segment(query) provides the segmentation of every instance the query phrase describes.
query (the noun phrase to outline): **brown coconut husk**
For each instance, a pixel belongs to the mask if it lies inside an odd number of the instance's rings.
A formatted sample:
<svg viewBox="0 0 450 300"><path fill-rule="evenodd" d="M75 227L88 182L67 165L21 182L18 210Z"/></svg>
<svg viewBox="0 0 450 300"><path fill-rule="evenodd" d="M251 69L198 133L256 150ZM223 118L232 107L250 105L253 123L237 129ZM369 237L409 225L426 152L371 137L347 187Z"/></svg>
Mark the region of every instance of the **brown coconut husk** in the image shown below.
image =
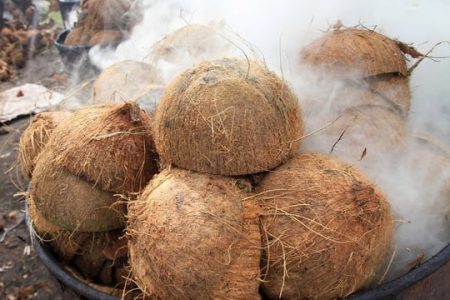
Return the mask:
<svg viewBox="0 0 450 300"><path fill-rule="evenodd" d="M53 111L51 112L45 112L37 114L31 121L27 128L25 129L20 138L18 159L22 175L30 179L35 166L37 157L47 143L55 127L71 114L70 112L58 111Z"/></svg>
<svg viewBox="0 0 450 300"><path fill-rule="evenodd" d="M129 271L127 260L128 250L127 241L123 236L123 230L118 230L102 232L74 232L66 230L55 225L45 219L37 208L32 196L28 196L28 210L33 230L34 230L41 242L50 246L57 257L63 264L76 269L84 278L94 282L120 288L133 285L127 281L127 276L125 276Z"/></svg>
<svg viewBox="0 0 450 300"><path fill-rule="evenodd" d="M130 60L126 60L117 63L103 70L99 75L93 84L92 88L93 92L92 98L95 103L120 102L132 100L142 99L142 102L148 102L152 101L145 96L157 89L161 89L162 87L163 80L158 70L149 64Z"/></svg>
<svg viewBox="0 0 450 300"><path fill-rule="evenodd" d="M151 131L152 119L134 103L124 103L89 107L78 110L56 128L49 142L58 164L64 167L71 173L93 183L97 187L104 190L123 194L140 191L158 170L156 154L154 148Z"/></svg>
<svg viewBox="0 0 450 300"><path fill-rule="evenodd" d="M340 114L338 119L328 127L314 135L308 137L308 141L307 148L331 154L336 157L348 163L353 164L364 170L368 170L377 164L379 160L386 157L393 157L401 153L404 149L406 142L406 128L402 118L394 111L381 106L366 105L347 110Z"/></svg>
<svg viewBox="0 0 450 300"><path fill-rule="evenodd" d="M233 59L224 59L219 61L205 62L179 75L166 89L157 109L155 117L155 139L158 152L163 162L173 164L183 168L212 174L229 175L240 175L256 173L276 167L294 155L299 145L300 138L303 134L303 120L296 96L291 91L285 82L256 62L250 62Z"/></svg>
<svg viewBox="0 0 450 300"><path fill-rule="evenodd" d="M383 266L388 253L392 237L392 219L389 206L382 192L364 176L351 166L326 156L313 153L305 153L297 156L267 175L263 180L257 192L264 211L261 223L265 253L262 260L262 290L269 298L296 299L332 299L345 297L361 288L369 285Z"/></svg>
<svg viewBox="0 0 450 300"><path fill-rule="evenodd" d="M39 211L45 219L62 228L70 231L93 232L108 231L124 227L126 209L126 205L122 202L120 197L112 193L101 190L90 183L77 176L72 174L66 169L58 165L51 147L46 147L46 149L39 155L33 175L33 180L31 188L31 194Z"/></svg>
<svg viewBox="0 0 450 300"><path fill-rule="evenodd" d="M91 30L101 30L105 29L120 30L123 25L122 20L123 16L127 13L131 6L133 2L132 0L83 0L81 7L82 11L81 22L84 28L87 28Z"/></svg>
<svg viewBox="0 0 450 300"><path fill-rule="evenodd" d="M222 36L222 30L220 26L212 25L207 26L198 24L189 24L178 29L170 33L156 45L152 53L152 57L154 61L161 59L174 63L181 63L187 56L191 59L198 59L210 56L216 54L220 54L220 57L233 45Z"/></svg>
<svg viewBox="0 0 450 300"><path fill-rule="evenodd" d="M138 200L130 203L127 233L129 237L130 264L138 285L144 294L163 299L259 299L258 289L259 285L260 237L258 222L259 208L253 199L243 199L247 196L237 188L234 179L197 173L179 169L164 170L152 180Z"/></svg>
<svg viewBox="0 0 450 300"><path fill-rule="evenodd" d="M13 75L13 73L8 64L2 59L0 59L0 81L6 81L10 79Z"/></svg>
<svg viewBox="0 0 450 300"><path fill-rule="evenodd" d="M97 45L97 44L101 45L112 44L117 44L121 41L123 36L121 32L117 30L102 30L100 31L94 32L89 40L88 45Z"/></svg>
<svg viewBox="0 0 450 300"><path fill-rule="evenodd" d="M87 31L85 32L83 28L73 28L67 36L64 42L64 44L69 45L88 45L92 35L91 33Z"/></svg>
<svg viewBox="0 0 450 300"><path fill-rule="evenodd" d="M392 40L385 36L370 30L350 28L336 30L313 42L301 51L302 62L314 68L319 72L335 78L343 79L349 83L350 89L356 85L367 90L368 96L360 98L366 101L377 101L366 104L387 105L398 111L401 116L406 117L409 113L411 98L409 84L409 73L406 63L405 54L397 41ZM361 104L357 98L353 98L353 105ZM341 93L345 100L345 88ZM338 102L335 110L340 110ZM359 82L362 78L365 82ZM326 94L325 99L330 96Z"/></svg>
<svg viewBox="0 0 450 300"><path fill-rule="evenodd" d="M343 29L335 30L314 41L301 51L301 55L302 61L308 65L316 66L328 73L334 73L340 76L353 75L354 72L361 72L363 78L383 74L398 74L407 77L409 74L404 55L396 41L389 38L372 30L349 28Z"/></svg>

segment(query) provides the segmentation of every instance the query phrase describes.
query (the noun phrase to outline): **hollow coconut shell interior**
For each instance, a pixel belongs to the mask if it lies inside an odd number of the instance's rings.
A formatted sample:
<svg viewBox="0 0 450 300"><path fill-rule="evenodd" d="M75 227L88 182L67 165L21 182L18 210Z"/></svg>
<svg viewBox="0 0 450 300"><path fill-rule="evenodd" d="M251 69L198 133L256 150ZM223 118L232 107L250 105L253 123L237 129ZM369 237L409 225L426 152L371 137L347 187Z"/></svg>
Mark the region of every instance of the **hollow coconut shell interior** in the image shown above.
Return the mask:
<svg viewBox="0 0 450 300"><path fill-rule="evenodd" d="M54 154L57 164L67 169L70 173L94 184L100 189L123 194L140 191L158 170L158 160L152 136L152 119L134 103L126 103L124 104L115 104L87 107L74 112L72 116L64 121L56 128L52 137L49 142L49 146Z"/></svg>
<svg viewBox="0 0 450 300"><path fill-rule="evenodd" d="M261 240L259 228L259 208L253 199L245 199L247 195L242 192L235 186L235 179L197 173L185 170L172 168L161 172L152 180L138 200L130 203L127 232L129 237L130 265L140 288L145 294L164 299L259 299L259 267L261 248Z"/></svg>
<svg viewBox="0 0 450 300"><path fill-rule="evenodd" d="M332 299L344 297L371 284L386 261L391 244L393 223L389 206L382 192L358 171L349 165L327 156L313 153L298 154L297 156L267 175L263 180L257 190L263 212L261 223L263 234L263 247L264 251L261 266L262 291L271 299Z"/></svg>
<svg viewBox="0 0 450 300"><path fill-rule="evenodd" d="M240 175L256 173L276 167L294 155L299 145L299 139L303 134L303 121L300 107L295 96L286 83L257 62L234 59L224 59L219 61L205 62L181 74L166 88L155 114L155 143L163 164L173 164L183 168L211 174L228 175Z"/></svg>
<svg viewBox="0 0 450 300"><path fill-rule="evenodd" d="M52 148L48 147L39 156L34 173L30 192L40 213L45 219L61 228L71 231L90 232L95 232L108 231L125 227L125 221L126 205L121 200L121 198L113 193L104 191L90 183L77 176L72 174L66 169L60 166L55 159L54 153Z"/></svg>
<svg viewBox="0 0 450 300"><path fill-rule="evenodd" d="M51 134L56 126L69 116L72 114L70 112L58 111L54 111L50 112L45 112L37 114L32 120L22 134L19 143L19 150L18 157L21 173L24 176L30 179L35 166L37 157L47 143Z"/></svg>

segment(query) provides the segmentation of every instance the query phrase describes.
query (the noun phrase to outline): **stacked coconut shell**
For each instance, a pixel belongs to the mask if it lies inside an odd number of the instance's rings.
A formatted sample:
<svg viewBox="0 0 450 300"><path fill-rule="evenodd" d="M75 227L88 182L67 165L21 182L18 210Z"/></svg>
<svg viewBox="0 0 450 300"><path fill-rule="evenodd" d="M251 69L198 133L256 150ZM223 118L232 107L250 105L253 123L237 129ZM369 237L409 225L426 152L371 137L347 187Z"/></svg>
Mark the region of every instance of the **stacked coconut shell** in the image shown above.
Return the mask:
<svg viewBox="0 0 450 300"><path fill-rule="evenodd" d="M84 45L91 46L99 44L101 45L108 44L117 44L124 39L134 25L134 22L126 18L128 12L132 6L133 0L83 0L81 3L81 9L76 26L71 31L65 40L65 44L70 45Z"/></svg>
<svg viewBox="0 0 450 300"><path fill-rule="evenodd" d="M145 296L160 299L261 299L260 290L267 298L300 299L304 298L331 299L344 297L375 282L387 258L392 235L392 217L384 194L356 169L331 157L313 153L297 154L303 132L302 112L297 99L286 83L258 62L234 59L223 59L218 61L205 62L180 74L166 89L156 111L154 127L155 145L165 170L154 177L137 200L129 203L127 232L129 239L130 263L133 276Z"/></svg>
<svg viewBox="0 0 450 300"><path fill-rule="evenodd" d="M409 86L409 71L407 67L405 55L412 53L404 44L371 30L353 28L343 29L339 28L310 43L301 52L301 63L317 74L325 84L331 85L335 84L335 88L313 94L309 100L311 110L309 115L322 121L341 118L325 130L323 134L313 137L312 148L329 152L351 163L357 163L365 169L369 163L379 160L379 153L395 154L402 150L406 142L406 123L411 103L411 94Z"/></svg>
<svg viewBox="0 0 450 300"><path fill-rule="evenodd" d="M134 103L108 104L84 108L71 113L56 112L42 113L33 120L22 136L20 146L20 162L25 175L31 175L32 181L28 199L31 222L35 231L42 240L49 244L62 262L68 265L87 281L117 288L120 295L128 280L127 242L123 235L126 222L127 200L143 188L158 169L151 132L152 119Z"/></svg>

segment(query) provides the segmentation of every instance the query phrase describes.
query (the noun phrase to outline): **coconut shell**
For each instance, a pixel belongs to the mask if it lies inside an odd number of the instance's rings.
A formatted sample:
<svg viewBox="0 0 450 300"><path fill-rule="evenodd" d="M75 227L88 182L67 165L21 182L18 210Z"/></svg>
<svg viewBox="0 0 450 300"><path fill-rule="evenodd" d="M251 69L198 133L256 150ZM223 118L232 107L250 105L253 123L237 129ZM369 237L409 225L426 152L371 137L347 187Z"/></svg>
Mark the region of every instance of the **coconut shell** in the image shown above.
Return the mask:
<svg viewBox="0 0 450 300"><path fill-rule="evenodd" d="M38 156L48 141L55 127L71 114L70 112L58 111L54 111L52 112L45 112L37 114L31 121L27 128L24 131L21 136L19 144L19 161L21 172L25 177L31 178L32 173Z"/></svg>
<svg viewBox="0 0 450 300"><path fill-rule="evenodd" d="M46 147L46 149L39 155L33 175L33 180L31 188L31 194L36 204L37 208L45 219L61 228L72 231L89 232L95 232L112 230L124 227L124 217L126 210L126 205L120 202L121 198L112 193L101 190L90 183L72 174L66 169L58 165L54 155L50 147Z"/></svg>
<svg viewBox="0 0 450 300"><path fill-rule="evenodd" d="M139 192L158 170L157 161L151 133L152 119L135 104L131 103L126 104L94 106L78 110L56 128L49 142L58 164L64 167L71 173L93 183L102 190L125 194L131 192Z"/></svg>
<svg viewBox="0 0 450 300"><path fill-rule="evenodd" d="M257 191L264 212L261 221L263 233L263 247L265 251L262 261L262 290L271 299L279 298L286 299L332 299L344 297L371 283L384 264L392 238L392 218L388 204L383 193L363 175L353 167L324 155L312 153L307 153L299 155L267 175L261 183Z"/></svg>
<svg viewBox="0 0 450 300"><path fill-rule="evenodd" d="M82 26L91 30L95 30L112 29L117 30L122 27L122 20L123 16L127 13L130 8L133 1L131 0L84 0L82 7L82 23L81 21Z"/></svg>
<svg viewBox="0 0 450 300"><path fill-rule="evenodd" d="M139 106L151 107L156 105L152 99L151 95L154 90L163 88L162 84L163 80L157 69L148 64L136 61L126 60L117 63L103 70L99 75L93 84L92 88L93 92L93 99L94 103L120 102L139 99Z"/></svg>
<svg viewBox="0 0 450 300"><path fill-rule="evenodd" d="M367 77L390 73L399 74L405 77L409 75L404 55L395 41L374 31L370 30L349 28L342 30L335 30L312 42L301 51L301 57L303 62L308 65L317 67L328 74L331 73L338 74L340 77L349 75L352 76L359 71L363 77Z"/></svg>
<svg viewBox="0 0 450 300"><path fill-rule="evenodd" d="M96 32L92 34L91 38L89 40L88 45L94 46L95 45L119 44L122 39L122 33L118 30L102 30Z"/></svg>
<svg viewBox="0 0 450 300"><path fill-rule="evenodd" d="M401 117L394 111L381 106L367 105L348 110L339 115L340 118L323 130L309 137L305 147L308 151L317 151L326 153L330 153L334 156L349 163L353 164L366 171L376 165L380 160L399 154L403 151L406 143L406 131L405 124ZM336 119L332 116L327 118L330 120ZM326 124L325 120L321 123Z"/></svg>
<svg viewBox="0 0 450 300"><path fill-rule="evenodd" d="M237 188L234 179L197 173L174 168L162 172L153 179L138 200L130 203L127 232L129 237L130 264L138 285L145 294L149 294L161 299L259 299L258 289L259 285L260 237L258 216L259 208L252 199L243 199L247 196Z"/></svg>
<svg viewBox="0 0 450 300"><path fill-rule="evenodd" d="M166 61L179 64L188 58L191 61L202 61L206 59L217 59L223 57L223 53L228 52L233 44L223 37L223 30L218 26L212 25L208 26L196 24L190 24L180 28L164 37L155 47L152 53L152 57L154 61L162 59Z"/></svg>
<svg viewBox="0 0 450 300"><path fill-rule="evenodd" d="M173 164L183 168L212 174L229 175L240 175L256 173L273 168L284 162L294 155L299 145L299 139L303 134L303 122L300 108L296 98L285 82L256 62L248 62L235 59L225 59L217 61L203 63L179 75L166 89L157 109L155 117L155 138L157 149L163 163Z"/></svg>

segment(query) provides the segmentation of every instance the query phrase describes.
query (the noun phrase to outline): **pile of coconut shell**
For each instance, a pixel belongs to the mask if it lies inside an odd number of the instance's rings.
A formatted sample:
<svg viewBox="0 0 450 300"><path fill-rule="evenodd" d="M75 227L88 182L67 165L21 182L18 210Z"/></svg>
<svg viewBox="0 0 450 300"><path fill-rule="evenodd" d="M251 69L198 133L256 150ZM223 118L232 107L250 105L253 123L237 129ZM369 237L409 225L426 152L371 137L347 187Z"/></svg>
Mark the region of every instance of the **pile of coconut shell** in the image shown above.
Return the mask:
<svg viewBox="0 0 450 300"><path fill-rule="evenodd" d="M134 0L82 0L80 8L81 10L78 17L78 21L65 40L65 44L70 45L74 45L93 46L99 44L103 45L108 44L117 44L127 36L132 28L138 21L138 19L131 19L126 16L137 16L138 14L129 12L133 5Z"/></svg>
<svg viewBox="0 0 450 300"><path fill-rule="evenodd" d="M393 249L393 217L385 194L358 169L334 156L305 151L303 107L287 83L258 61L229 58L204 62L181 73L166 87L154 114L143 111L136 103L104 104L79 109L73 112L48 112L36 116L21 138L19 158L24 175L31 176L32 182L28 200L33 228L41 239L52 247L62 262L74 269L88 281L127 290L127 281L139 287L141 297L151 299L261 299L332 299L345 297L357 291L374 286L384 277ZM336 112L349 114L347 122L354 122L353 115L358 114L374 123L373 127L400 128L409 103L402 106L403 97L395 101L404 113L380 100L380 105L355 104L356 110L338 108ZM372 87L364 93L404 80L406 65L399 62L396 71L370 80ZM370 138L372 131L364 129L362 133ZM376 37L383 45L389 41Z"/></svg>

